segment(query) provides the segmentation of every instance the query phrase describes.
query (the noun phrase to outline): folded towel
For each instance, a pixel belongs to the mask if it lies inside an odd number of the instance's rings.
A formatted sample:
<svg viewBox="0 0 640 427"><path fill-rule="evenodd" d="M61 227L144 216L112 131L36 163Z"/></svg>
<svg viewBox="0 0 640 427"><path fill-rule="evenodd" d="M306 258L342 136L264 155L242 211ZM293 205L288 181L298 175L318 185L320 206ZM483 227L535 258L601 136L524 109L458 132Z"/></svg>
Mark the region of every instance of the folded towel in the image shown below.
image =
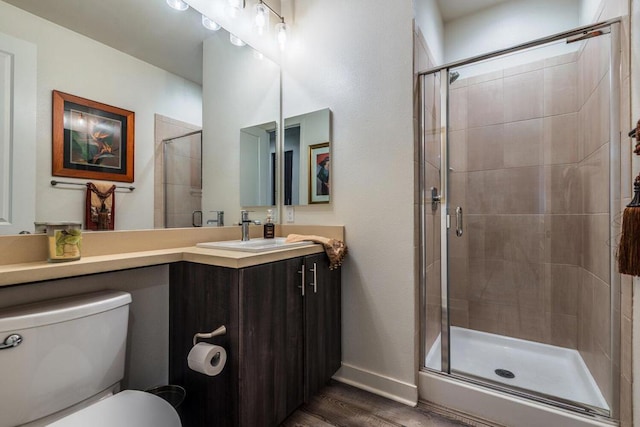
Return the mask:
<svg viewBox="0 0 640 427"><path fill-rule="evenodd" d="M105 183L96 183L88 182L87 186L85 216L86 229L91 230L114 230L115 220L115 197L114 192L117 186Z"/></svg>
<svg viewBox="0 0 640 427"><path fill-rule="evenodd" d="M338 268L342 263L348 252L348 248L342 241L335 239L330 239L325 237L313 235L307 235L289 234L286 239L286 243L290 243L304 241L312 241L323 245L330 262L330 270Z"/></svg>

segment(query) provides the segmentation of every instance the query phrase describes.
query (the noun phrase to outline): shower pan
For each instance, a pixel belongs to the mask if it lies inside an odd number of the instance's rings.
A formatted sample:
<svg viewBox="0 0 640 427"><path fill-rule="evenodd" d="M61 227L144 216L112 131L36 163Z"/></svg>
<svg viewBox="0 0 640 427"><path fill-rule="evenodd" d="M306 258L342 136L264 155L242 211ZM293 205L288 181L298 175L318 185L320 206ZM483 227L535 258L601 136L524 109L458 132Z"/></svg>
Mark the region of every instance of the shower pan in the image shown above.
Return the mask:
<svg viewBox="0 0 640 427"><path fill-rule="evenodd" d="M420 76L420 202L421 384L432 381L487 393L568 415L578 425L585 420L608 421L617 418L619 407L619 276L616 271L614 242L619 230L620 190L619 71L620 63L619 20L612 20L422 72Z"/></svg>

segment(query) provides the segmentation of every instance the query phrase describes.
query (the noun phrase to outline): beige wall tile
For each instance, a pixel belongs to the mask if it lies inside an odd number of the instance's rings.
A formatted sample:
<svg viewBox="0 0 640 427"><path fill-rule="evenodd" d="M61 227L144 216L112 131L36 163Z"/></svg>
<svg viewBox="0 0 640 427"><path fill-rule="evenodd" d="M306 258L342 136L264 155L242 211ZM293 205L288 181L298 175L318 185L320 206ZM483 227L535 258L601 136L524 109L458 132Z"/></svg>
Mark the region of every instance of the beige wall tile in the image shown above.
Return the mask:
<svg viewBox="0 0 640 427"><path fill-rule="evenodd" d="M449 166L456 172L462 172L467 171L467 130L451 131L449 137Z"/></svg>
<svg viewBox="0 0 640 427"><path fill-rule="evenodd" d="M501 246L503 249L502 255L505 260L529 263L544 263L545 235L544 215L504 215L496 218L495 227L502 232L495 236L504 240Z"/></svg>
<svg viewBox="0 0 640 427"><path fill-rule="evenodd" d="M467 193L466 197L467 203L467 213L472 214L505 213L506 202L505 195L509 184L505 179L505 170L489 170L491 171L468 172L467 177Z"/></svg>
<svg viewBox="0 0 640 427"><path fill-rule="evenodd" d="M467 301L469 298L469 283L470 281L469 258L461 258L451 257L449 261L449 286L450 298Z"/></svg>
<svg viewBox="0 0 640 427"><path fill-rule="evenodd" d="M467 83L469 86L473 85L477 85L483 83L494 80L500 80L503 78L504 74L503 70L497 70L495 71L470 77L466 79ZM464 78L464 75L460 76Z"/></svg>
<svg viewBox="0 0 640 427"><path fill-rule="evenodd" d="M468 129L467 134L467 167L469 171L500 169L504 167L504 153L503 155L505 141L504 134L504 125L500 124L498 125L486 126Z"/></svg>
<svg viewBox="0 0 640 427"><path fill-rule="evenodd" d="M562 165L545 166L544 170L545 176L545 212L551 214L575 214L582 212L582 199L583 195L582 186L581 171L577 164L566 164Z"/></svg>
<svg viewBox="0 0 640 427"><path fill-rule="evenodd" d="M497 79L474 85L468 87L468 128L478 127L504 123L503 85L502 79Z"/></svg>
<svg viewBox="0 0 640 427"><path fill-rule="evenodd" d="M545 306L551 313L578 316L579 291L581 275L580 271L580 267L572 265L556 264L547 264L546 267L547 276L545 282L548 287L546 298Z"/></svg>
<svg viewBox="0 0 640 427"><path fill-rule="evenodd" d="M574 62L566 64L545 68L544 73L544 115L547 116L577 112L577 66Z"/></svg>
<svg viewBox="0 0 640 427"><path fill-rule="evenodd" d="M544 118L544 165L554 164L575 163L579 161L578 152L578 113L568 113L570 114L558 115Z"/></svg>
<svg viewBox="0 0 640 427"><path fill-rule="evenodd" d="M549 327L550 337L549 342L550 344L573 349L577 348L577 316L573 315L560 314L556 313L550 313L550 323Z"/></svg>
<svg viewBox="0 0 640 427"><path fill-rule="evenodd" d="M583 198L583 212L588 213L607 213L609 210L609 144L606 144L582 162L580 164L583 186L582 190Z"/></svg>
<svg viewBox="0 0 640 427"><path fill-rule="evenodd" d="M512 76L537 70L542 70L545 65L545 60L538 60L525 64L507 68L503 72L503 76L506 78Z"/></svg>
<svg viewBox="0 0 640 427"><path fill-rule="evenodd" d="M504 78L504 118L505 122L510 122L538 118L543 116L544 73L543 70L537 70Z"/></svg>
<svg viewBox="0 0 640 427"><path fill-rule="evenodd" d="M609 281L610 256L609 223L609 214L598 214L596 215L585 215L583 221L583 244L584 248L583 267L605 282Z"/></svg>
<svg viewBox="0 0 640 427"><path fill-rule="evenodd" d="M525 167L505 169L503 172L504 183L502 185L506 186L506 191L503 193L505 210L500 213L519 214L535 214L544 213L544 168L541 166Z"/></svg>
<svg viewBox="0 0 640 427"><path fill-rule="evenodd" d="M467 328L469 327L469 318L468 301L452 298L450 298L449 303L451 326L457 326Z"/></svg>
<svg viewBox="0 0 640 427"><path fill-rule="evenodd" d="M545 245L545 261L560 264L579 265L581 260L583 251L582 226L582 220L581 216L573 215L545 215L545 234L546 238Z"/></svg>
<svg viewBox="0 0 640 427"><path fill-rule="evenodd" d="M578 349L587 366L592 366L594 358L593 316L594 284L595 276L580 267L581 282L579 288L578 323Z"/></svg>
<svg viewBox="0 0 640 427"><path fill-rule="evenodd" d="M450 91L449 108L450 109L449 124L451 131L459 130L463 130L467 128L468 110L468 87L461 87L463 88L455 89Z"/></svg>
<svg viewBox="0 0 640 427"><path fill-rule="evenodd" d="M610 289L609 285L601 280L596 278L594 281L594 291L593 295L594 299L592 303L593 315L593 325L594 343L597 349L598 349L608 356L611 354L610 344L611 332L611 326Z"/></svg>
<svg viewBox="0 0 640 427"><path fill-rule="evenodd" d="M543 165L543 150L544 134L543 119L533 119L509 123L504 124L504 166L508 168L511 167L534 166Z"/></svg>

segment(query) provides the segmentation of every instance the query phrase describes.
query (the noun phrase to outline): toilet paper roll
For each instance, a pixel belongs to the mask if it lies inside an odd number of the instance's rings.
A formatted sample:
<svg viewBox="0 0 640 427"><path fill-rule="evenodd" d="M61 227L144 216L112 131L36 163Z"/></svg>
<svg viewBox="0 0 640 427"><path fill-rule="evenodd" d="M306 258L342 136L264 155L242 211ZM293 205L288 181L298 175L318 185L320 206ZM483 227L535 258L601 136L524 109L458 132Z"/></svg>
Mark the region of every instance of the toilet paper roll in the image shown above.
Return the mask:
<svg viewBox="0 0 640 427"><path fill-rule="evenodd" d="M226 363L227 356L226 351L223 347L216 345L201 342L196 344L190 351L188 355L188 367L193 370L209 376L215 376L221 373Z"/></svg>

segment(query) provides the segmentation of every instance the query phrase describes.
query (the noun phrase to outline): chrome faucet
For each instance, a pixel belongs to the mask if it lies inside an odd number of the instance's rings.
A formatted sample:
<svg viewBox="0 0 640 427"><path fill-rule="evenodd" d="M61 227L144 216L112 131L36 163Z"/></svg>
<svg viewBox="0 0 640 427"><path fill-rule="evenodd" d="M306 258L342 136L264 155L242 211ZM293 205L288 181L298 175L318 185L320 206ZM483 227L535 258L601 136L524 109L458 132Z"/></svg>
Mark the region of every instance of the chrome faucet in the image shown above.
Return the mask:
<svg viewBox="0 0 640 427"><path fill-rule="evenodd" d="M216 212L215 213L217 214L217 218L215 219L216 220L212 219L207 220L206 224L210 225L215 223L219 227L225 226L224 225L224 211L209 211L212 213Z"/></svg>
<svg viewBox="0 0 640 427"><path fill-rule="evenodd" d="M249 233L249 224L253 222L249 219L249 211L245 210L241 210L241 223L240 223L242 230L242 241L248 241L250 240Z"/></svg>

